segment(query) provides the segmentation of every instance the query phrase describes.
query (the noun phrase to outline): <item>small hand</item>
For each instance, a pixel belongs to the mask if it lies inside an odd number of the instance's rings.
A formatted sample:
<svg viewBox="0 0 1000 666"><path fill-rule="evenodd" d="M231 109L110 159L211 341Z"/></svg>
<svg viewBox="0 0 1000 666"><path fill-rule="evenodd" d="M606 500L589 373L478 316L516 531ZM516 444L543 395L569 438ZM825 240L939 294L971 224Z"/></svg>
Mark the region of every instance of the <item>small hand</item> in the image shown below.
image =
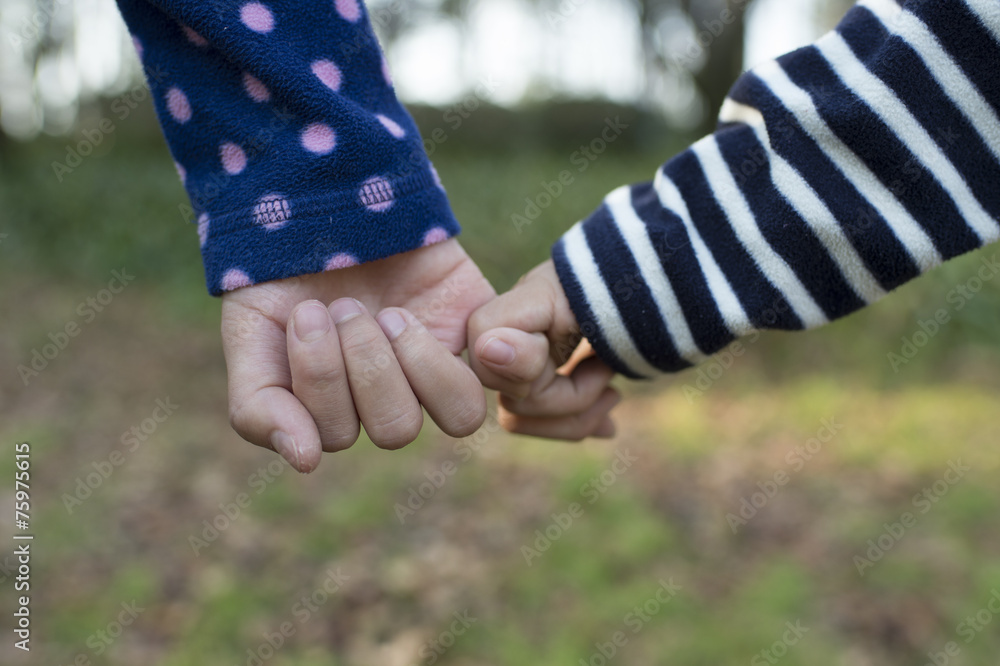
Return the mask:
<svg viewBox="0 0 1000 666"><path fill-rule="evenodd" d="M495 292L455 239L356 267L261 284L231 292L223 297L222 334L229 375L230 420L235 430L251 443L277 451L302 473L316 469L322 452L346 450L358 439L361 424L376 445L389 449L401 448L416 438L422 424L421 403L444 432L457 437L469 435L481 426L486 414L485 395L471 370L458 356L466 346L466 325L471 312L495 296Z"/></svg>
<svg viewBox="0 0 1000 666"><path fill-rule="evenodd" d="M470 363L484 386L500 391L500 423L511 432L555 439L578 440L588 437L612 437L616 429L608 413L621 400L619 395L609 384L615 372L595 356L588 342L580 342L579 328L558 278L553 262L549 260L529 272L514 288L477 310L469 320Z"/></svg>

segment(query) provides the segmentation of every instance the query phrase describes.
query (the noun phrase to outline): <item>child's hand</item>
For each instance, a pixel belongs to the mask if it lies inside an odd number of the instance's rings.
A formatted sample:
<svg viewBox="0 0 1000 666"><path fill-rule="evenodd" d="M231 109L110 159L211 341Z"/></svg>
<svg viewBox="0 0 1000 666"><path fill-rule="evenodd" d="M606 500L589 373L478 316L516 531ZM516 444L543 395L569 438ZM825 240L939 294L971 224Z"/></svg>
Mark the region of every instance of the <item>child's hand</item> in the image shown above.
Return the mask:
<svg viewBox="0 0 1000 666"><path fill-rule="evenodd" d="M500 422L505 429L515 433L557 439L578 440L588 437L612 437L615 429L609 413L621 398L609 384L614 372L594 355L587 342L582 343L577 323L557 276L553 262L549 260L532 270L509 291L478 309L469 320L470 363L483 385L500 391Z"/></svg>

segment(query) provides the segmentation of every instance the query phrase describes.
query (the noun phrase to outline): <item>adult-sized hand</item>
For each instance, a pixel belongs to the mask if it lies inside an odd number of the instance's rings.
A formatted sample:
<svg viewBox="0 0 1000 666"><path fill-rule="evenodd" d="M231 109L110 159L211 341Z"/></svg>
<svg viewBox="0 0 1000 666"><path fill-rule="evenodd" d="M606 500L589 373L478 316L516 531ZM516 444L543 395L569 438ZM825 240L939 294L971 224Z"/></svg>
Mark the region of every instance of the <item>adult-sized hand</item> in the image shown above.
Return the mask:
<svg viewBox="0 0 1000 666"><path fill-rule="evenodd" d="M222 339L228 369L230 418L233 428L247 441L277 451L299 472L311 472L319 463L322 452L342 451L356 443L362 424L372 441L381 448L397 449L415 440L423 423L421 404L444 432L457 438L473 433L486 417L485 393L472 371L458 355L466 348L467 321L473 311L496 296L493 288L454 238L445 242L354 267L260 284L225 294L222 307Z"/></svg>

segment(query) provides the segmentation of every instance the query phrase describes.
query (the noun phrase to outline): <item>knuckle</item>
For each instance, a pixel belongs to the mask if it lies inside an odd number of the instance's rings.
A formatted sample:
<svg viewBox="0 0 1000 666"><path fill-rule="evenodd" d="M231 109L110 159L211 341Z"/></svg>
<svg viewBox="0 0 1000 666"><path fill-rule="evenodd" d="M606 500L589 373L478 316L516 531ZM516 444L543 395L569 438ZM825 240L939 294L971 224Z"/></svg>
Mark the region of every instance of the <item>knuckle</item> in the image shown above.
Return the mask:
<svg viewBox="0 0 1000 666"><path fill-rule="evenodd" d="M245 410L243 409L241 404L231 399L229 405L229 422L232 428L239 434L243 436L246 424Z"/></svg>
<svg viewBox="0 0 1000 666"><path fill-rule="evenodd" d="M451 437L460 438L474 434L484 423L487 415L487 407L485 399L485 395L481 390L472 394L466 399L460 401L453 413L442 419L443 423L439 424L442 430Z"/></svg>
<svg viewBox="0 0 1000 666"><path fill-rule="evenodd" d="M414 410L407 409L381 422L373 424L371 428L367 428L370 439L380 448L391 450L402 448L416 439L419 434L423 424L422 412L418 409Z"/></svg>
<svg viewBox="0 0 1000 666"><path fill-rule="evenodd" d="M467 328L469 337L469 342L474 345L480 335L491 328L491 317L488 305L477 310L470 316Z"/></svg>
<svg viewBox="0 0 1000 666"><path fill-rule="evenodd" d="M350 332L341 337L341 346L345 357L349 356L353 358L376 358L381 354L385 353L380 336L380 329L376 330L366 326Z"/></svg>
<svg viewBox="0 0 1000 666"><path fill-rule="evenodd" d="M307 363L299 366L293 378L293 392L298 393L303 389L310 392L326 395L343 386L347 379L346 370L341 366L328 363Z"/></svg>
<svg viewBox="0 0 1000 666"><path fill-rule="evenodd" d="M357 359L354 363L354 370L350 377L351 388L355 390L371 388L377 381L379 376L386 370L391 367L394 357L390 354L384 351L380 351L371 356L367 357L362 361Z"/></svg>
<svg viewBox="0 0 1000 666"><path fill-rule="evenodd" d="M548 415L552 411L544 398L531 395L527 388L523 388L515 387L515 390L499 394L498 402L506 411L523 416L543 416Z"/></svg>
<svg viewBox="0 0 1000 666"><path fill-rule="evenodd" d="M343 430L339 429L332 434L328 433L322 439L322 447L324 451L330 453L343 451L351 448L356 442L360 434L360 430L356 425L353 429L347 430Z"/></svg>

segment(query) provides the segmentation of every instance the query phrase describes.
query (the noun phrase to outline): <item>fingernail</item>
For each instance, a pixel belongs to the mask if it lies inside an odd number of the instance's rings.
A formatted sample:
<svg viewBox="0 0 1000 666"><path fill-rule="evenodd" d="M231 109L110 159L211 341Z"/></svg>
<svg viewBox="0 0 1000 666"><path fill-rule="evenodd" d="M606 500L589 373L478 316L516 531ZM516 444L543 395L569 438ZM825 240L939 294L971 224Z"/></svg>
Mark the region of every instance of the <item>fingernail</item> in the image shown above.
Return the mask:
<svg viewBox="0 0 1000 666"><path fill-rule="evenodd" d="M282 431L275 431L271 437L271 443L276 452L292 464L296 470L300 470L301 462L298 449L294 438Z"/></svg>
<svg viewBox="0 0 1000 666"><path fill-rule="evenodd" d="M379 315L377 320L388 338L392 340L396 339L405 329L407 325L406 320L398 311L390 310Z"/></svg>
<svg viewBox="0 0 1000 666"><path fill-rule="evenodd" d="M510 345L496 337L489 339L480 352L480 358L496 365L507 365L514 361L516 353L514 348Z"/></svg>
<svg viewBox="0 0 1000 666"><path fill-rule="evenodd" d="M359 304L355 299L340 299L332 304L329 310L335 324L339 324L358 315L363 314Z"/></svg>
<svg viewBox="0 0 1000 666"><path fill-rule="evenodd" d="M330 330L330 316L325 307L318 303L310 303L299 307L295 313L293 326L296 337L303 342L311 342L319 339Z"/></svg>

